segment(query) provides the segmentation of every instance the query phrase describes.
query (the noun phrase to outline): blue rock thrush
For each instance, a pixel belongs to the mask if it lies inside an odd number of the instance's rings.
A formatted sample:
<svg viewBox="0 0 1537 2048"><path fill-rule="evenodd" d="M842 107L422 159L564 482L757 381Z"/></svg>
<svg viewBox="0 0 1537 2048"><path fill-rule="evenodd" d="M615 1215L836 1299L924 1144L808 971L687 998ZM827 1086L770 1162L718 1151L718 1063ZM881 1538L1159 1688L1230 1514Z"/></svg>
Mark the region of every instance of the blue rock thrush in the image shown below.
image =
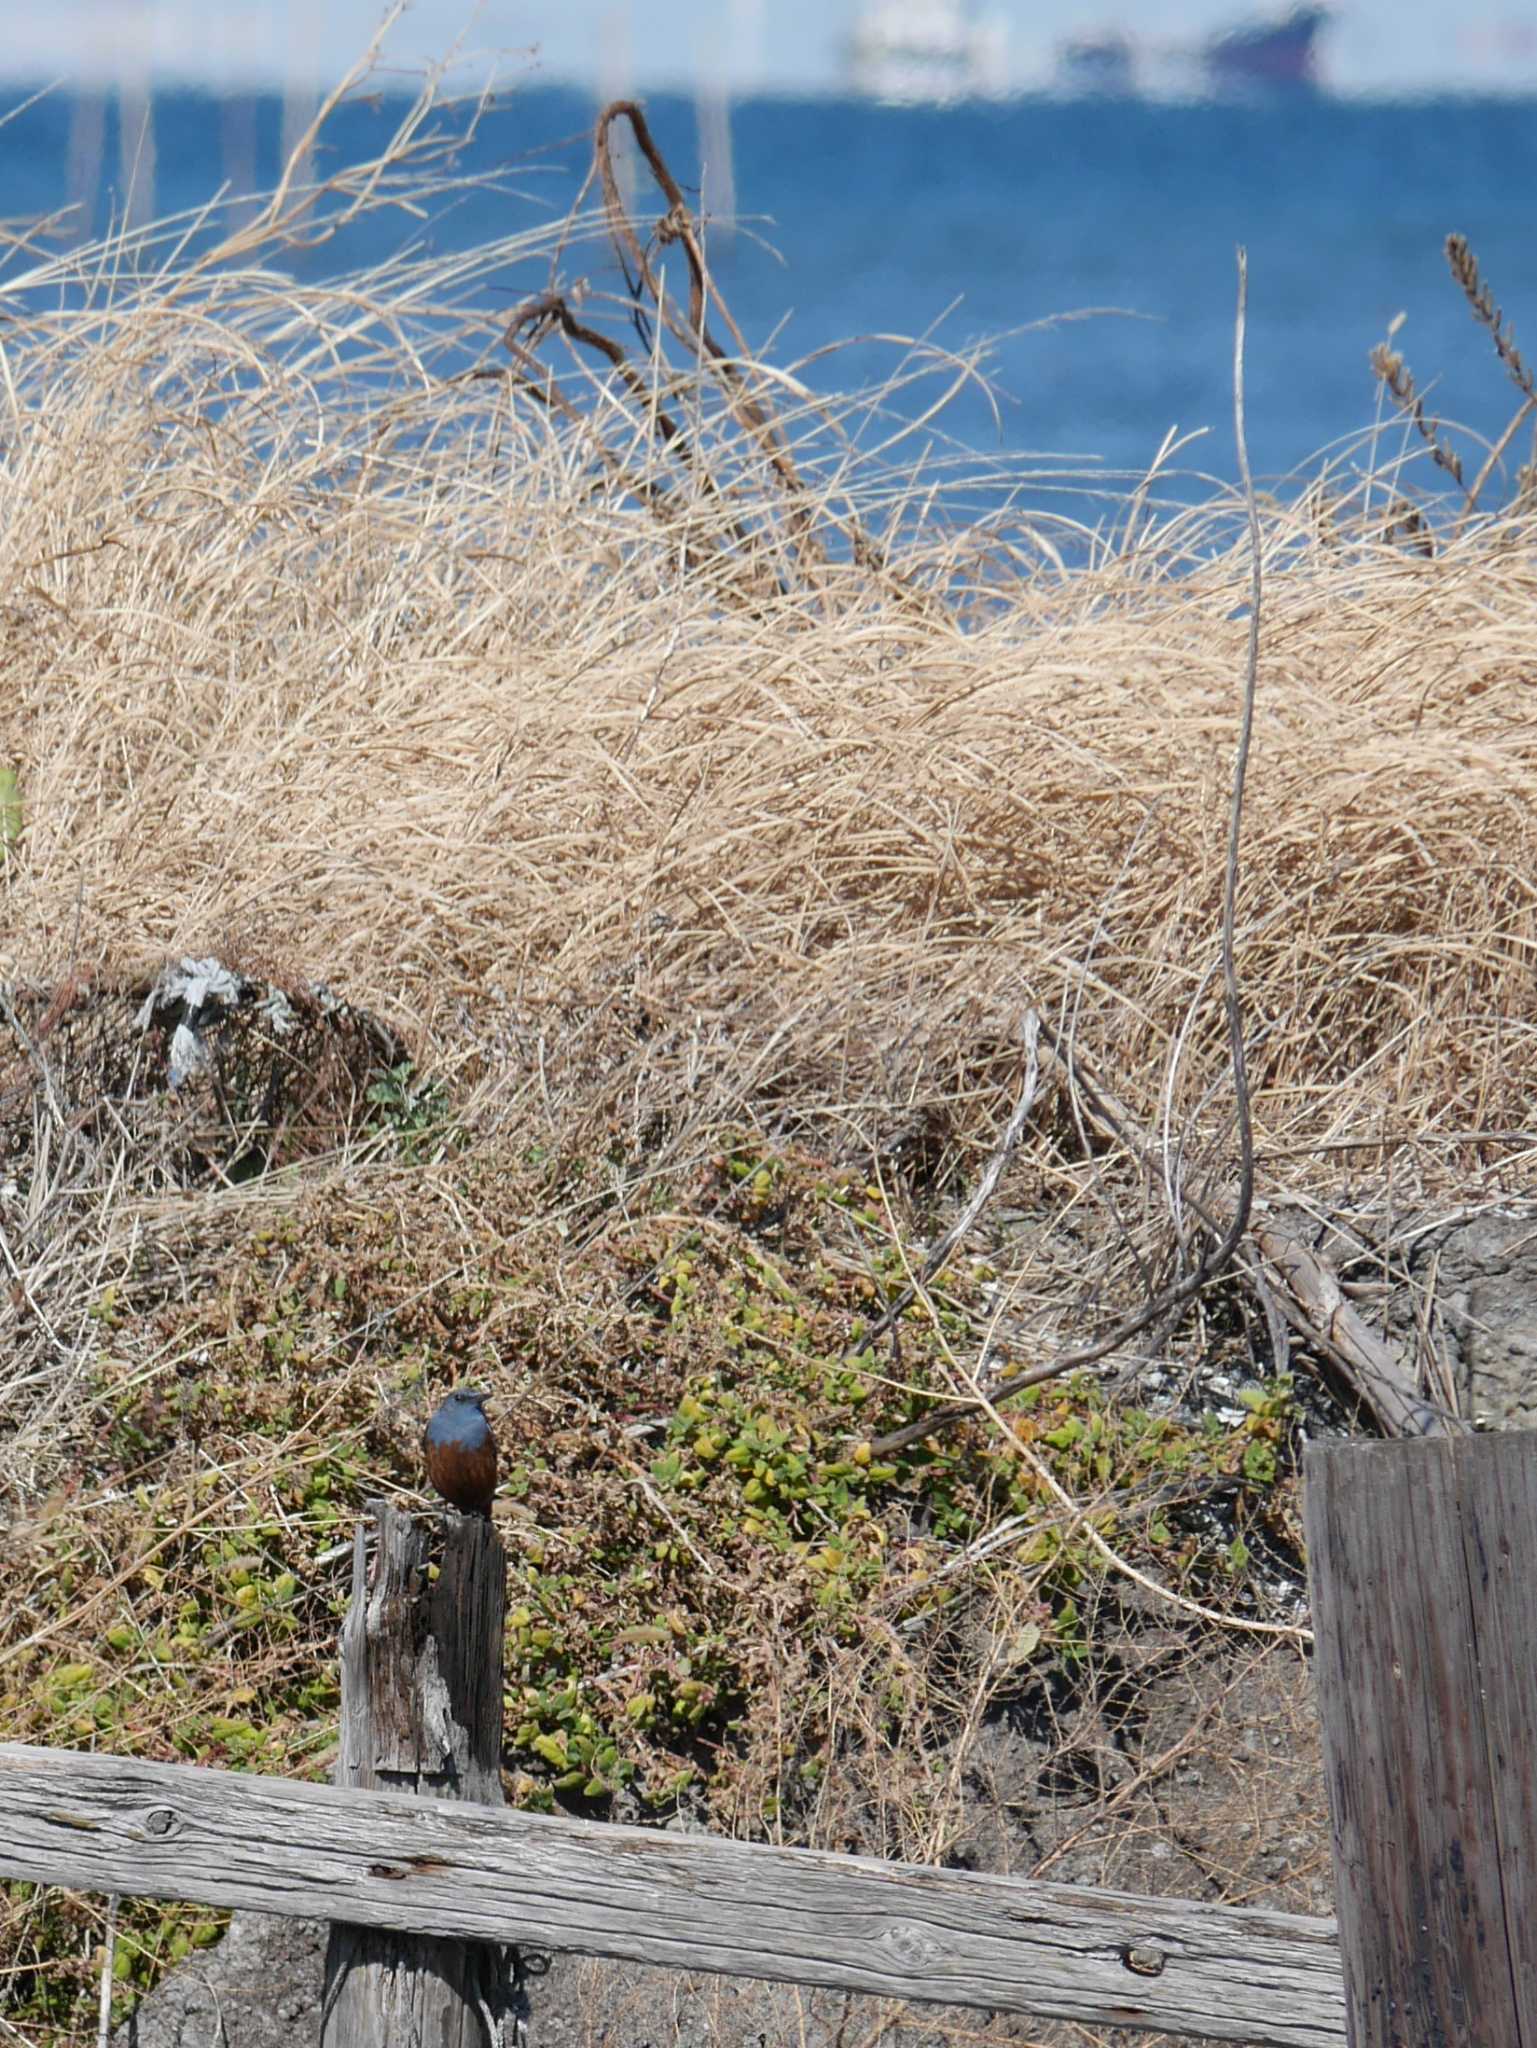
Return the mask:
<svg viewBox="0 0 1537 2048"><path fill-rule="evenodd" d="M494 1437L484 1412L486 1394L462 1387L448 1394L431 1418L425 1430L424 1459L428 1479L440 1496L461 1511L488 1516L497 1481L497 1451Z"/></svg>

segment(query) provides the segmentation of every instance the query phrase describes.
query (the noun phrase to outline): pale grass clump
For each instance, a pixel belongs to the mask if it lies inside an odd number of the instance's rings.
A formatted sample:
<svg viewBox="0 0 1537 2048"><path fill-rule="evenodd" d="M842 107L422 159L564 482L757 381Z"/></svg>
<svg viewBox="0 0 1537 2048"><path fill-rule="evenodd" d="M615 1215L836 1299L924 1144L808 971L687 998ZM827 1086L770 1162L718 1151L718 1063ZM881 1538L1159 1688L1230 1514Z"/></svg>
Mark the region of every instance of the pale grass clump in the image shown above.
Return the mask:
<svg viewBox="0 0 1537 2048"><path fill-rule="evenodd" d="M678 349L679 315L646 357L551 360L549 294L502 328L479 308L487 275L550 257L555 234L314 285L281 273L284 244L388 181L350 173L225 238L207 220L44 261L10 293L0 497L0 643L8 686L0 765L13 771L0 929L0 984L124 986L173 955L213 953L294 986L318 981L385 1020L451 1087L463 1128L520 1149L608 1158L618 1179L694 1157L720 1127L757 1124L873 1155L926 1126L952 1168L995 1140L1019 1077L1021 1017L1033 1006L1163 1155L1173 1205L1184 1159L1221 1182L1234 1146L1218 957L1227 804L1246 643L1250 564L1241 507L1220 492L1195 511L1160 511L1146 487L1095 533L1017 511L963 521L950 508L947 459L901 471L888 391L818 400L798 376ZM1524 1121L1533 1072L1533 738L1528 641L1537 574L1519 521L1463 522L1432 558L1382 542L1381 505L1398 474L1359 480L1320 525L1305 506L1261 505L1265 596L1236 931L1261 1191L1323 1196L1349 1173L1448 1188ZM391 161L395 192L422 150L419 199L438 174L421 129ZM873 421L892 446L857 453ZM561 229L563 262L591 228Z"/></svg>
<svg viewBox="0 0 1537 2048"><path fill-rule="evenodd" d="M182 298L164 278L106 309L12 327L0 502L7 758L18 769L26 829L5 862L3 978L122 977L175 953L232 947L377 1009L436 1062L461 1062L562 1143L594 1119L653 1149L685 1123L768 1113L875 1137L890 1118L961 1097L1013 1063L1021 1008L1067 1018L1136 1111L1154 1117L1177 1035L1195 1006L1183 1064L1195 1095L1222 1077L1217 953L1224 810L1243 657L1247 564L1227 507L1173 521L1129 555L970 583L961 542L908 525L882 577L842 559L753 593L684 559L718 511L699 500L660 520L590 459L604 421L560 419L504 381L435 382L383 290L307 291L253 274ZM1316 545L1284 506L1265 509L1268 582L1238 929L1260 1150L1309 1146L1462 1134L1519 1120L1530 1080L1534 752L1528 701L1532 558L1508 527L1471 530L1431 562L1387 548ZM369 336L366 372L348 365L340 333Z"/></svg>

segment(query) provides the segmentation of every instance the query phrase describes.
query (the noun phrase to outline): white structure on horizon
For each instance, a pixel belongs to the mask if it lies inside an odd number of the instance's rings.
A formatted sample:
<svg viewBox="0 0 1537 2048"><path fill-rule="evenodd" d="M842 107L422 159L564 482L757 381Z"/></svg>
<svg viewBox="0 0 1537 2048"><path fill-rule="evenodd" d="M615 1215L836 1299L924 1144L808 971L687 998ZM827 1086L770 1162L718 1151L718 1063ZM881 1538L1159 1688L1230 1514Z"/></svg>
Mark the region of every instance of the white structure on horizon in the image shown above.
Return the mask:
<svg viewBox="0 0 1537 2048"><path fill-rule="evenodd" d="M849 46L848 84L855 93L889 102L945 104L960 100L1003 96L1009 90L1007 26L999 16L978 16L964 0L867 0L859 15Z"/></svg>

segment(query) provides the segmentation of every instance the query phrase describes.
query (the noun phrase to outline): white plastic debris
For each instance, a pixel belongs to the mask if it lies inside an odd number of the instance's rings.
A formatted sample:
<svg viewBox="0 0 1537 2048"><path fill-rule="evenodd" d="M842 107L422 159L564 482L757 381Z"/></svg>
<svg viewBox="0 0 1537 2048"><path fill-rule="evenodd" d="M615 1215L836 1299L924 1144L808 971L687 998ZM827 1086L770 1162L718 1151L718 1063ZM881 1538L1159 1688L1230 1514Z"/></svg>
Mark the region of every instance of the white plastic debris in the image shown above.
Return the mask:
<svg viewBox="0 0 1537 2048"><path fill-rule="evenodd" d="M179 964L162 970L138 1014L137 1029L148 1029L157 1008L180 1000L194 1013L211 1000L232 1007L239 999L241 979L215 958L196 960L184 957Z"/></svg>
<svg viewBox="0 0 1537 2048"><path fill-rule="evenodd" d="M140 1032L150 1027L157 1011L175 1002L185 1006L186 1016L173 1033L168 1059L168 1081L172 1090L178 1089L190 1078L210 1065L210 1056L199 1035L194 1021L206 1007L232 1008L239 1002L242 986L241 977L215 958L197 959L185 957L176 965L161 970L135 1021Z"/></svg>

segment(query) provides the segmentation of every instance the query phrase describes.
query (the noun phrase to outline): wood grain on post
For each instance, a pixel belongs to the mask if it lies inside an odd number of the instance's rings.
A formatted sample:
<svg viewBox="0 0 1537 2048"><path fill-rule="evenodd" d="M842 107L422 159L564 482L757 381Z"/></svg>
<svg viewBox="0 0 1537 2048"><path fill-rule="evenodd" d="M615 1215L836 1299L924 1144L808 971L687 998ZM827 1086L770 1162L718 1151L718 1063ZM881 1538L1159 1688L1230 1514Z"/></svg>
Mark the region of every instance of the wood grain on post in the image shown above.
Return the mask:
<svg viewBox="0 0 1537 2048"><path fill-rule="evenodd" d="M1338 1926L1352 2048L1537 2048L1537 1437L1524 1432L1385 1444L1310 1445L1305 1460L1305 1515L1316 1640L1316 1671L1332 1820Z"/></svg>
<svg viewBox="0 0 1537 2048"><path fill-rule="evenodd" d="M373 1503L376 1539L370 1559L361 1526L355 1541L352 1597L341 1638L342 1703L338 1786L403 1793L423 1798L501 1805L505 1551L489 1519L448 1513L428 1527L382 1503ZM321 2048L380 2048L397 2041L429 2042L450 2048L493 2048L508 1995L502 1950L483 1944L333 1921L326 1964Z"/></svg>

